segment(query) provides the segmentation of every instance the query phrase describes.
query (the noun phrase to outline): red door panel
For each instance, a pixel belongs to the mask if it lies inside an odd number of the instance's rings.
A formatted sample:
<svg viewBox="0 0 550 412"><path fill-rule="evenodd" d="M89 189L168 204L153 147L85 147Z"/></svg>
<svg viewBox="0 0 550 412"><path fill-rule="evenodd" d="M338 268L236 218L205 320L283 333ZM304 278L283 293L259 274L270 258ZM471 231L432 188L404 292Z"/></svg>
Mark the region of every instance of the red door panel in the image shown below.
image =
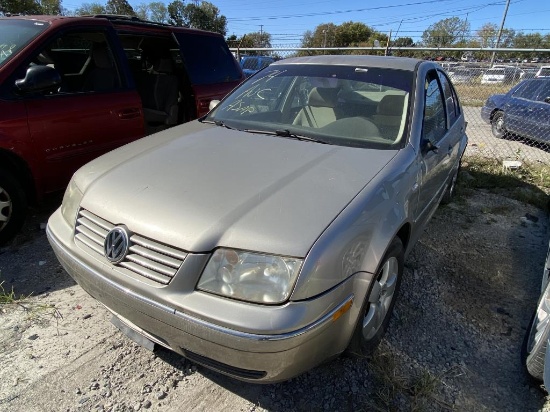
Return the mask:
<svg viewBox="0 0 550 412"><path fill-rule="evenodd" d="M44 191L48 192L61 189L65 186L73 173L82 165L104 153L124 144L144 136L144 124L140 98L136 91L121 91L106 93L82 93L51 96L27 100L28 123L31 139L42 160L41 173L44 183Z"/></svg>

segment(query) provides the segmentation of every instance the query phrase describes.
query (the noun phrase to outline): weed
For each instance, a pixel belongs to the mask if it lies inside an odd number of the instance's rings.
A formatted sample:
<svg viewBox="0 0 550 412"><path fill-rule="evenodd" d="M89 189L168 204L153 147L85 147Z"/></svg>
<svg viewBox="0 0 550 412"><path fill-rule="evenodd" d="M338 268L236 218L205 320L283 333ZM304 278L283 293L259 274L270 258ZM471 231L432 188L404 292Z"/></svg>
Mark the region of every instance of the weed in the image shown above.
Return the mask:
<svg viewBox="0 0 550 412"><path fill-rule="evenodd" d="M400 410L399 399L410 405L410 410L416 412L433 410L434 404L438 404L439 410L452 410L451 406L438 399L436 395L439 388L443 384L442 380L443 376L437 376L424 369L413 376L408 378L398 369L396 356L389 352L379 352L369 363L378 386L375 393L375 405L369 405L370 408L378 411L389 411Z"/></svg>
<svg viewBox="0 0 550 412"><path fill-rule="evenodd" d="M43 325L49 324L50 318L56 319L57 327L62 316L58 309L53 304L41 304L31 300L31 294L27 296L23 295L17 296L12 287L8 292L4 287L4 281L0 281L0 305L12 306L16 306L24 310L27 314L26 321L36 324Z"/></svg>
<svg viewBox="0 0 550 412"><path fill-rule="evenodd" d="M459 179L458 185L459 189L456 194L460 195L465 193L470 189L485 189L537 207L543 210L547 210L550 200L550 167L544 164L534 164L524 163L521 168L514 170L510 170L504 169L498 160L492 159L473 157L469 157L463 164L463 172L467 174L468 179ZM503 209L492 214L502 214L507 211Z"/></svg>

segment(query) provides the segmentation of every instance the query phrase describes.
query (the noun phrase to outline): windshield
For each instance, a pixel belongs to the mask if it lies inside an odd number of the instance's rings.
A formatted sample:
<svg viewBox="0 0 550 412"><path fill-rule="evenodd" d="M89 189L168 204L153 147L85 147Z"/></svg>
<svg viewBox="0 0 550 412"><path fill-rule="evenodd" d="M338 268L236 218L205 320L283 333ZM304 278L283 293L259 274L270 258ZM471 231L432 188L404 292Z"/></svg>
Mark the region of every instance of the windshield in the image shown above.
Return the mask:
<svg viewBox="0 0 550 412"><path fill-rule="evenodd" d="M258 133L275 134L288 137L301 137L337 145L367 147L393 148L401 143L406 127L410 93L413 82L413 73L409 71L375 68L331 65L288 65L271 65L258 75L245 82L235 90L204 119L231 128Z"/></svg>
<svg viewBox="0 0 550 412"><path fill-rule="evenodd" d="M47 28L47 23L27 20L9 19L0 19L0 67L6 63L30 42L30 41Z"/></svg>

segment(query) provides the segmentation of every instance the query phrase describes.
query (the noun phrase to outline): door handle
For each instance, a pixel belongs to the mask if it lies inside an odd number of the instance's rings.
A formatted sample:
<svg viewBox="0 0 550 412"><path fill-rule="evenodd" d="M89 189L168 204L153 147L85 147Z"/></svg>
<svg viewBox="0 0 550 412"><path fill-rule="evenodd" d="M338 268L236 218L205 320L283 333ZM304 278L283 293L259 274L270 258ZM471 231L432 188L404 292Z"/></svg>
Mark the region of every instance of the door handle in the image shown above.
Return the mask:
<svg viewBox="0 0 550 412"><path fill-rule="evenodd" d="M141 109L137 108L127 108L129 109L125 109L118 111L118 117L123 120L137 118L141 116Z"/></svg>

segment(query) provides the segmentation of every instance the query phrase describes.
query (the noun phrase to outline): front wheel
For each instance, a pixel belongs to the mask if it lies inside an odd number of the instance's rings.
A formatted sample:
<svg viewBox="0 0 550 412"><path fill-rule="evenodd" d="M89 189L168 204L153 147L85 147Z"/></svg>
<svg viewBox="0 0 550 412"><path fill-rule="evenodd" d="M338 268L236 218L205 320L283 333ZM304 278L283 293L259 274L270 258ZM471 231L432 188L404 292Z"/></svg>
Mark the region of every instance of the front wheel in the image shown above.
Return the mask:
<svg viewBox="0 0 550 412"><path fill-rule="evenodd" d="M498 112L494 114L492 119L491 120L491 129L493 136L499 139L502 139L506 137L507 133L507 132L504 125L504 114L502 111L498 111Z"/></svg>
<svg viewBox="0 0 550 412"><path fill-rule="evenodd" d="M26 196L18 181L8 172L0 170L0 245L11 239L21 228L25 220L27 205Z"/></svg>
<svg viewBox="0 0 550 412"><path fill-rule="evenodd" d="M370 291L364 302L360 317L350 343L349 350L352 354L363 356L367 356L371 354L381 340L385 333L391 316L401 281L404 264L404 250L402 242L399 238L394 238L382 260Z"/></svg>

